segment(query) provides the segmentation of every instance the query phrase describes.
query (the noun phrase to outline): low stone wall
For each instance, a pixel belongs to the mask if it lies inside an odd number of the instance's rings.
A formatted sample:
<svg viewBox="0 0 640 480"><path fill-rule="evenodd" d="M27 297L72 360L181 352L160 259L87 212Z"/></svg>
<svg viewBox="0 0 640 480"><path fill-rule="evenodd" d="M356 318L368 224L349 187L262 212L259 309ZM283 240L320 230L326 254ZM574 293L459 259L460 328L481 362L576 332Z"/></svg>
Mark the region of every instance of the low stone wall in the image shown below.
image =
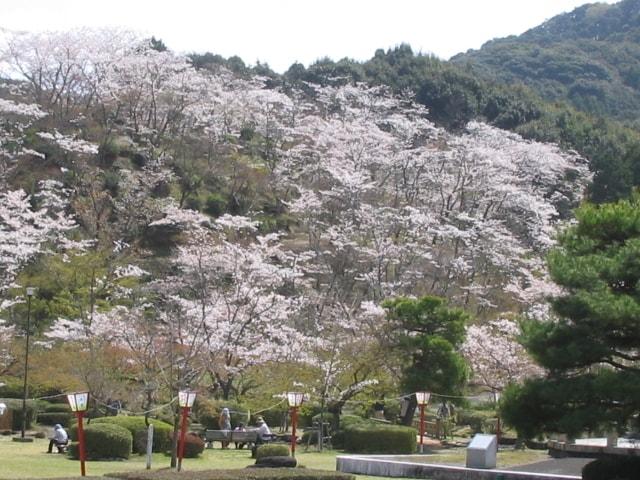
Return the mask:
<svg viewBox="0 0 640 480"><path fill-rule="evenodd" d="M375 476L414 478L427 478L435 480L581 480L581 476L575 476L521 472L494 469L488 470L433 464L394 460L395 456L357 456L337 456L337 470L342 472Z"/></svg>
<svg viewBox="0 0 640 480"><path fill-rule="evenodd" d="M549 454L555 457L569 456L582 457L597 457L614 455L635 456L640 456L640 448L603 446L593 445L576 444L556 441L548 441Z"/></svg>

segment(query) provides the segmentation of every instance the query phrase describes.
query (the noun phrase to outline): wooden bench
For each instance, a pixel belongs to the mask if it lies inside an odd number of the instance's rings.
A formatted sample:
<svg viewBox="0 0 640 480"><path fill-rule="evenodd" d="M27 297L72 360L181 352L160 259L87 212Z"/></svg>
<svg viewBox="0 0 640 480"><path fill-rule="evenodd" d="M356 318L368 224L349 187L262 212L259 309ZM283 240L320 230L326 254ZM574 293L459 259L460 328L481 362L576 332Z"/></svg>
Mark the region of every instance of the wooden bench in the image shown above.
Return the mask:
<svg viewBox="0 0 640 480"><path fill-rule="evenodd" d="M255 443L258 435L256 431L244 431L222 430L205 430L204 435L205 442L207 443L208 448L213 448L213 442L217 441L223 443L233 442L238 443Z"/></svg>
<svg viewBox="0 0 640 480"><path fill-rule="evenodd" d="M257 439L257 435L258 435L256 431L231 431L231 441L237 443L255 443Z"/></svg>

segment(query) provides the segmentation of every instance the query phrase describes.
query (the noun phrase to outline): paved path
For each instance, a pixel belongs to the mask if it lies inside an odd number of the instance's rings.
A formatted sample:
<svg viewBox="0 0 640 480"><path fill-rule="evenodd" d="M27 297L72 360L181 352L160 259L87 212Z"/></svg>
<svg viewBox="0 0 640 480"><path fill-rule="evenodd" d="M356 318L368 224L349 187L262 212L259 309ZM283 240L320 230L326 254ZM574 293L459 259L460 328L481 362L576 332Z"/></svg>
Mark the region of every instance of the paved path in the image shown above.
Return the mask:
<svg viewBox="0 0 640 480"><path fill-rule="evenodd" d="M594 460L594 458L582 458L568 457L548 460L531 464L513 467L505 468L505 470L540 473L567 475L581 476L581 472L584 465Z"/></svg>

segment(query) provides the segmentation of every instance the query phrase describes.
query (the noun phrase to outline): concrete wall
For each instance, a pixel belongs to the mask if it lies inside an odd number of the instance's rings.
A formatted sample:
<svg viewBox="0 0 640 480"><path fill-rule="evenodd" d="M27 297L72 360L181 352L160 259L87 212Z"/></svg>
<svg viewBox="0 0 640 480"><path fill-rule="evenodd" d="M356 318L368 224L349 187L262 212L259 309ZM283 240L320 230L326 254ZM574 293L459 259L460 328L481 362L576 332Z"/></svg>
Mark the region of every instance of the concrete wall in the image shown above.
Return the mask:
<svg viewBox="0 0 640 480"><path fill-rule="evenodd" d="M337 456L337 470L341 472L377 476L413 478L427 478L435 480L559 480L581 480L581 476L572 476L509 471L493 469L487 470L433 464L413 463L407 460L402 461L394 460L395 456Z"/></svg>
<svg viewBox="0 0 640 480"><path fill-rule="evenodd" d="M611 447L591 445L573 444L556 441L549 441L548 443L549 453L553 456L570 456L593 457L599 457L608 455L640 456L640 448Z"/></svg>

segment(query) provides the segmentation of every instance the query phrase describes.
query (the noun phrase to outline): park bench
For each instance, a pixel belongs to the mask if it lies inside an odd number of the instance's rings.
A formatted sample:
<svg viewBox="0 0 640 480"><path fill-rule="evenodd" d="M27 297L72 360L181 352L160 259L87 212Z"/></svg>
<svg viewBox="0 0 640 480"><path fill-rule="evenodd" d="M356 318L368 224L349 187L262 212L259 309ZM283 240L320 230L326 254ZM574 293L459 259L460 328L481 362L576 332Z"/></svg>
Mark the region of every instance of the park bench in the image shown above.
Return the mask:
<svg viewBox="0 0 640 480"><path fill-rule="evenodd" d="M213 448L213 442L217 441L223 443L223 442L248 443L255 443L257 439L257 431L243 431L221 430L205 430L204 435L208 448Z"/></svg>
<svg viewBox="0 0 640 480"><path fill-rule="evenodd" d="M205 441L208 448L213 448L213 442L218 441L222 443L231 441L231 435L232 431L228 430L211 430L207 429L204 433L205 437Z"/></svg>

